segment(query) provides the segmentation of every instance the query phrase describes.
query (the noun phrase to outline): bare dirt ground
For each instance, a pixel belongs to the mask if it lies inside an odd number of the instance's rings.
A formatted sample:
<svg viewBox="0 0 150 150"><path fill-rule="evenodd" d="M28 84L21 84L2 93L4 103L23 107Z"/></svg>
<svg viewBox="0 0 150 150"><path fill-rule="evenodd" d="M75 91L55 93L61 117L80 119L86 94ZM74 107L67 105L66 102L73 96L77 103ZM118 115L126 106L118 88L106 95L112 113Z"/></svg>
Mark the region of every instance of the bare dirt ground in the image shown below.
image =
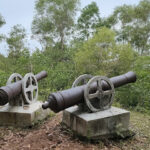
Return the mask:
<svg viewBox="0 0 150 150"><path fill-rule="evenodd" d="M134 131L136 132L136 136L132 138L124 140L106 140L93 142L85 140L81 140L77 137L69 130L65 130L62 128L61 123L62 113L57 114L52 117L52 116L45 121L35 126L30 129L17 129L10 127L0 127L0 150L100 150L98 149L107 150L150 150L150 116L141 114L142 113L137 113L133 112L132 114L131 112L131 123L130 128Z"/></svg>

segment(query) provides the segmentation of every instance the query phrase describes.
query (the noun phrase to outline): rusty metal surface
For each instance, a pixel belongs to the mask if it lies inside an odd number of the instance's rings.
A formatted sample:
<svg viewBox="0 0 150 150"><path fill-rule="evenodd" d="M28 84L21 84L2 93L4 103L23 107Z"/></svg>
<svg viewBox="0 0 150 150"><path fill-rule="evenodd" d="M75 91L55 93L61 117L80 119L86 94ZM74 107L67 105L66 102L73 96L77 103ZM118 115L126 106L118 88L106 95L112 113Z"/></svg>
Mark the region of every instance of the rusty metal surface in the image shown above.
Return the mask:
<svg viewBox="0 0 150 150"><path fill-rule="evenodd" d="M84 86L80 86L73 88L69 89L50 94L50 95L46 103L42 105L43 109L49 108L53 110L54 112L58 112L72 106L83 102L84 100L84 89L86 85L82 85ZM131 71L127 73L122 75L110 78L110 80L113 84L115 89L116 88L126 84L131 83L136 81L136 74L133 72ZM110 89L110 86L105 82L102 83L102 88L103 90L107 90ZM94 82L92 86L91 84L91 92L95 92L97 88L97 84L95 83Z"/></svg>
<svg viewBox="0 0 150 150"><path fill-rule="evenodd" d="M22 89L22 81L22 80L15 83L9 84L11 85L4 86L0 88L0 105L4 105L10 101L10 100L15 98L16 97L21 93ZM46 77L47 77L47 72L45 71L43 71L41 72L36 75L35 76L37 80L38 81Z"/></svg>

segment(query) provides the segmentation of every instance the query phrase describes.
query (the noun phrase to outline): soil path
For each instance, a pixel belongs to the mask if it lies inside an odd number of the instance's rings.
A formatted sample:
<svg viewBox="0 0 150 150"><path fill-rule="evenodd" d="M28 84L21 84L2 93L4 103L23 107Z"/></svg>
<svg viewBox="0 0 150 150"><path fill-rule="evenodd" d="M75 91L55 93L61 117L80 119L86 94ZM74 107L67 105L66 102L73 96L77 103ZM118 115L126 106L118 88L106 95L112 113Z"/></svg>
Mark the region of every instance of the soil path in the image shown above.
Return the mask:
<svg viewBox="0 0 150 150"><path fill-rule="evenodd" d="M59 150L96 150L100 148L98 144L92 144L84 141L80 141L78 138L74 137L72 133L68 130L63 130L60 123L62 117L62 113L60 113L55 116L45 121L42 124L35 127L31 129L17 129L0 127L0 150L54 150L52 149ZM102 147L106 150L108 150L109 149L105 147Z"/></svg>
<svg viewBox="0 0 150 150"><path fill-rule="evenodd" d="M38 125L30 129L16 129L9 127L8 128L4 127L0 127L0 150L100 150L98 149L107 150L127 150L131 149L136 150L139 148L144 150L148 150L150 148L149 145L149 137L148 135L145 139L145 133L141 135L137 134L138 136L132 139L124 140L125 141L120 140L119 142L107 140L109 141L98 141L94 143L87 141L80 140L75 136L72 133L69 129L64 130L61 125L62 113L59 113L54 116L49 118L45 121ZM136 129L135 126L138 127L135 123L137 123L137 119L134 118L138 116L139 116L138 120L138 122L140 117L141 118L146 118L139 115L133 113L133 115L131 115L131 120L132 126L130 126L139 132L142 128L143 130L143 125L146 121L140 121L143 124L138 128ZM146 120L149 121L149 115L147 120L147 117Z"/></svg>

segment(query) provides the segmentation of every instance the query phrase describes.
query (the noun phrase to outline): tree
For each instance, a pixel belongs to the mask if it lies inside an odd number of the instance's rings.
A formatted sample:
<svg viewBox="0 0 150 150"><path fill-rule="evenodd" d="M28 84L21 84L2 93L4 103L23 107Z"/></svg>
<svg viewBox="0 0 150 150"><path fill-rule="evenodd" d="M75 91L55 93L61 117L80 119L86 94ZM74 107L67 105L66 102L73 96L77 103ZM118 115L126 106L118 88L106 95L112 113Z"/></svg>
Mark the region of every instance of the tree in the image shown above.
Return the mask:
<svg viewBox="0 0 150 150"><path fill-rule="evenodd" d="M0 27L1 27L6 23L4 19L1 15L0 13ZM0 42L4 37L4 36L0 34Z"/></svg>
<svg viewBox="0 0 150 150"><path fill-rule="evenodd" d="M29 64L30 62L29 63L29 58L30 56L29 51L26 45L26 32L24 28L20 25L16 25L14 26L13 26L10 32L8 38L7 36L6 41L8 45L8 54L9 62L10 60L12 67L13 65L12 69L15 71L21 70L21 71L25 72L25 70L30 70Z"/></svg>
<svg viewBox="0 0 150 150"><path fill-rule="evenodd" d="M150 86L149 81L150 83L150 75L149 77L150 69L150 56L138 56L136 59L132 68L134 72L136 72L138 79L134 84L130 84L117 89L116 96L116 98L122 106L129 108L136 108L135 110L143 112L149 112L150 108L150 96L149 92Z"/></svg>
<svg viewBox="0 0 150 150"><path fill-rule="evenodd" d="M83 43L83 44L78 50L76 54L74 59L76 67L77 72L80 74L84 74L86 73L96 75L104 75L111 76L120 74L125 72L129 70L134 60L134 52L131 47L130 45L126 44L127 45L117 44L115 42L115 33L111 30L105 27L101 28L98 32L94 34L93 38L91 38L87 41Z"/></svg>
<svg viewBox="0 0 150 150"><path fill-rule="evenodd" d="M0 79L0 86L4 85L6 82L8 76L6 72L8 72L9 68L8 65L9 67L8 63L7 58L1 54L0 55L0 76L1 74ZM4 19L0 13L0 27L1 27L6 23ZM0 43L4 38L5 40L5 36L2 34L0 34Z"/></svg>
<svg viewBox="0 0 150 150"><path fill-rule="evenodd" d="M23 27L20 25L16 25L14 26L13 26L9 34L9 38L8 36L6 39L8 46L9 56L12 57L12 56L16 58L17 58L22 55L22 52L26 49L25 44L26 32L24 28L25 27Z"/></svg>
<svg viewBox="0 0 150 150"><path fill-rule="evenodd" d="M111 15L110 16L105 18L101 18L101 20L98 25L98 27L105 27L110 28L116 24L116 18L113 14Z"/></svg>
<svg viewBox="0 0 150 150"><path fill-rule="evenodd" d="M50 45L54 45L57 40L60 45L60 49L63 50L64 48L66 38L68 34L70 34L72 28L74 24L74 18L77 8L78 0L64 0L66 1L58 0L37 0L35 4L36 14L34 17L32 24L32 29L33 35L37 36L39 40L43 45L44 42L44 47L46 47Z"/></svg>
<svg viewBox="0 0 150 150"><path fill-rule="evenodd" d="M0 27L6 23L4 19L1 15L0 13Z"/></svg>
<svg viewBox="0 0 150 150"><path fill-rule="evenodd" d="M115 10L113 16L115 16L116 24L114 25L119 24L121 29L117 30L118 35L117 36L118 41L120 41L124 43L129 42L141 55L145 53L149 53L150 47L150 39L149 41L150 33L150 1L148 0L142 0L137 6L125 5L118 7Z"/></svg>
<svg viewBox="0 0 150 150"><path fill-rule="evenodd" d="M88 40L88 39L95 31L100 22L99 9L96 3L94 2L92 2L92 3L88 5L84 8L82 9L80 17L78 19L77 28L79 31L79 33L81 37L81 39L85 39Z"/></svg>

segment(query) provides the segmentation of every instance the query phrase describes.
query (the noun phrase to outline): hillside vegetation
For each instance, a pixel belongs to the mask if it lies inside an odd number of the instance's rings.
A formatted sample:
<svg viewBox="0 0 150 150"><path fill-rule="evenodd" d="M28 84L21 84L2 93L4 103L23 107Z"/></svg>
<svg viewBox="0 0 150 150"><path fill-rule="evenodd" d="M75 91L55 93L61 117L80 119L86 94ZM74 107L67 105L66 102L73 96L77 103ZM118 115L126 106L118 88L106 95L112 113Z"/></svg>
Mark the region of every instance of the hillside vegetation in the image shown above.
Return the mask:
<svg viewBox="0 0 150 150"><path fill-rule="evenodd" d="M84 74L100 75L110 77L116 76L132 70L137 74L137 82L122 87L117 89L115 98L116 102L119 102L121 106L134 109L141 112L149 113L150 107L150 47L150 0L141 0L138 5L125 5L115 8L113 13L106 18L101 18L99 8L95 2L93 2L81 10L78 18L76 18L77 11L79 10L79 0L70 0L66 1L54 0L36 0L35 5L35 15L31 26L32 32L32 38L36 39L41 45L42 49L36 48L32 54L28 46L26 30L22 25L16 25L12 27L8 35L0 35L0 41L5 41L8 46L7 50L8 54L7 56L0 55L0 86L4 86L8 78L12 73L16 72L24 75L29 72L33 72L35 74L43 70L48 71L48 77L39 83L40 88L39 99L45 101L51 92L70 88L73 82L79 75ZM6 24L5 19L0 14L0 27ZM118 29L118 23L120 27Z"/></svg>

